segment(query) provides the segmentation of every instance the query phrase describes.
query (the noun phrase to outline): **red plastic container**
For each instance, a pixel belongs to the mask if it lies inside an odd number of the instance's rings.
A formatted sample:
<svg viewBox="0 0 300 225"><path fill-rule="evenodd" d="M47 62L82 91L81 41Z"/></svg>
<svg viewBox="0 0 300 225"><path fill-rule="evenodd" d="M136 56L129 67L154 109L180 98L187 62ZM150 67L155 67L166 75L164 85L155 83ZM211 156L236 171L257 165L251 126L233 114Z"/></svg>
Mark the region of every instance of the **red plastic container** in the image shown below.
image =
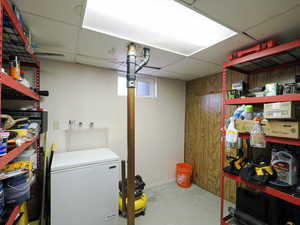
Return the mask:
<svg viewBox="0 0 300 225"><path fill-rule="evenodd" d="M187 188L191 187L192 167L193 166L187 163L179 163L177 164L176 165L176 182L178 186L183 188Z"/></svg>

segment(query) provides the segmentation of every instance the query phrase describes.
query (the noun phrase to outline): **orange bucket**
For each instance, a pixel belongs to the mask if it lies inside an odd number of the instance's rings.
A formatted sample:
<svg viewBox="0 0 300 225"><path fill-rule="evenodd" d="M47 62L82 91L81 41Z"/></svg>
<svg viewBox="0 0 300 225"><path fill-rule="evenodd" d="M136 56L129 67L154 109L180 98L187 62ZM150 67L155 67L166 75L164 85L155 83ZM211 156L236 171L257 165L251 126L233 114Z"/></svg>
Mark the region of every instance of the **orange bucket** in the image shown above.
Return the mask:
<svg viewBox="0 0 300 225"><path fill-rule="evenodd" d="M192 165L185 163L179 163L177 164L176 165L176 182L178 186L183 188L187 188L191 187L191 183L192 169Z"/></svg>

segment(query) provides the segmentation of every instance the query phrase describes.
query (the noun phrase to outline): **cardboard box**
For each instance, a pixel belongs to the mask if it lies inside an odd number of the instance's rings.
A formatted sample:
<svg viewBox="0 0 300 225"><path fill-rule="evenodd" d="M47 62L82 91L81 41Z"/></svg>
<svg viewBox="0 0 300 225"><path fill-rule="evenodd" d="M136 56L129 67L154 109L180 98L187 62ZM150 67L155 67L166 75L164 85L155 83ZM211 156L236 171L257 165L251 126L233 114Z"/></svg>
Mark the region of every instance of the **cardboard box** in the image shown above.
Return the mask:
<svg viewBox="0 0 300 225"><path fill-rule="evenodd" d="M293 102L279 102L275 103L270 103L264 104L264 118L267 119L296 119L296 104Z"/></svg>
<svg viewBox="0 0 300 225"><path fill-rule="evenodd" d="M257 122L258 121L250 120L244 120L236 119L235 122L235 128L241 133L250 133L253 127Z"/></svg>
<svg viewBox="0 0 300 225"><path fill-rule="evenodd" d="M286 138L298 139L300 138L299 133L299 122L295 121L262 121L262 127L264 131L267 136L279 137Z"/></svg>

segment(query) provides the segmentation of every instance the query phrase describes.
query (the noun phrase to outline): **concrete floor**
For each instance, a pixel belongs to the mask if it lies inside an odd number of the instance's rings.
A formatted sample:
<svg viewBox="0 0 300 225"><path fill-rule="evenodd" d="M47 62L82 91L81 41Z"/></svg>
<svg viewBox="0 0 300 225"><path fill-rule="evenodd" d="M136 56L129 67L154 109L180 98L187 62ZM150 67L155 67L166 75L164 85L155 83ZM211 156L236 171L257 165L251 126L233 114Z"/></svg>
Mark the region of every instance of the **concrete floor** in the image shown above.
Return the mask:
<svg viewBox="0 0 300 225"><path fill-rule="evenodd" d="M136 218L136 225L219 225L220 209L220 199L216 196L202 189L195 185L188 189L179 188L175 183L172 183L164 185L158 187L149 189L147 192L149 199L146 214L147 215ZM123 218L120 218L120 225L125 225L127 221ZM226 209L230 204L226 202Z"/></svg>

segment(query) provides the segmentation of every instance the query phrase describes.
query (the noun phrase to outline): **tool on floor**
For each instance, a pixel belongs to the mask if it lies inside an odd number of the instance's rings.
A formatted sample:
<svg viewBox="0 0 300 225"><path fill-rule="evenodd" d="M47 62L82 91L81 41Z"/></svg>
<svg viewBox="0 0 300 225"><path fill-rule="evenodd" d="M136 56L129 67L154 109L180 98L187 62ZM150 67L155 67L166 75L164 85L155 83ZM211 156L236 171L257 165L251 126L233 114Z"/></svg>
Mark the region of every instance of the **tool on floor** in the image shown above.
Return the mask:
<svg viewBox="0 0 300 225"><path fill-rule="evenodd" d="M144 215L146 210L147 204L147 197L144 191L145 184L141 176L136 174L135 179L135 210L135 216ZM127 182L128 182L125 175L126 173L126 163L123 159L122 164L122 179L119 183L119 192L120 190L119 197L119 211L122 216L125 217L127 216L127 205L128 201L127 196Z"/></svg>
<svg viewBox="0 0 300 225"><path fill-rule="evenodd" d="M127 62L127 88L128 92L127 97L127 126L128 148L128 155L127 153L128 161L128 179L127 196L128 200L127 209L127 225L135 225L135 198L134 191L135 187L134 183L135 177L135 95L136 75L148 62L150 58L150 49L144 47L143 52L144 58L138 65L136 58L137 53L136 52L136 46L134 43L130 43L128 47Z"/></svg>

